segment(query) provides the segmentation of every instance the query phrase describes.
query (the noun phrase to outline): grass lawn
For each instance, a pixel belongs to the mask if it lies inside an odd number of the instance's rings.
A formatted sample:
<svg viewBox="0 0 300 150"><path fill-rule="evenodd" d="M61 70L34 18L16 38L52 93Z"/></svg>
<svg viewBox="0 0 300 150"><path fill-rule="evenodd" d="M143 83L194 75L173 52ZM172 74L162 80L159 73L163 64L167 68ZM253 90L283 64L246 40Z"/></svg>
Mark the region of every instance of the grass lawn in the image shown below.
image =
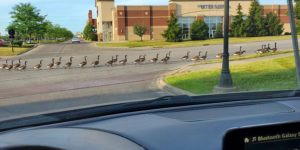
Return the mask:
<svg viewBox="0 0 300 150"><path fill-rule="evenodd" d="M15 53L12 53L11 47L0 47L0 56L13 56L18 55L27 51L29 49L27 48L21 48L15 47L14 49Z"/></svg>
<svg viewBox="0 0 300 150"><path fill-rule="evenodd" d="M220 44L224 43L222 38L218 39L211 39L205 40L191 41L175 42L157 41L129 41L117 42L101 43L97 43L98 46L103 47L126 47L130 48L141 47L151 47L155 48L174 47L184 47L203 46L219 44ZM235 43L241 43L254 42L265 41L269 41L284 40L289 39L292 37L289 35L284 35L282 36L274 36L260 37L256 37L236 38L230 38L229 42L232 44Z"/></svg>
<svg viewBox="0 0 300 150"><path fill-rule="evenodd" d="M286 57L284 58L280 58L267 60L241 65L232 66L231 71L234 85L238 87L239 91L254 91L275 90L279 90L296 89L296 79L295 72L294 57ZM191 92L197 94L207 94L212 93L214 86L218 84L220 73L220 69L215 69L207 71L201 71L188 73L184 73L167 76L164 80L169 84L174 86Z"/></svg>

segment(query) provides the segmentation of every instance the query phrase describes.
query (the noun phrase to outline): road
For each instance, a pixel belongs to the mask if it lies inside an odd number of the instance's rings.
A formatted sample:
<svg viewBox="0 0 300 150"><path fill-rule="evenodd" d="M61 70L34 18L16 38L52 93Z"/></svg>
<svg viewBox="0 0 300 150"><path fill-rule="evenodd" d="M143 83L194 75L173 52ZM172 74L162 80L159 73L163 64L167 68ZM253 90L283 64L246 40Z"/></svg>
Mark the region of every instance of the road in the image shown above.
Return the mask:
<svg viewBox="0 0 300 150"><path fill-rule="evenodd" d="M157 49L109 49L96 47L94 43L84 42L80 44L73 44L66 42L67 43L41 45L33 50L20 56L11 59L17 59L21 57L23 61L28 60L28 69L25 71L0 71L0 82L2 86L0 88L0 119L25 114L61 110L67 108L93 105L98 104L104 104L128 101L150 99L172 94L166 93L158 89L154 83L157 78L164 73L174 70L193 63L180 60L181 57L185 55L187 51L191 51L192 56L197 55L199 51L208 51L208 59L213 59L217 53L221 52L223 45L213 45L200 47ZM63 65L67 62L70 56L74 56L74 60L72 69L61 69L63 68L49 70L45 66L50 63L51 58L63 57ZM229 45L231 53L238 50L240 46L249 53L253 53L256 49L260 48L262 44L267 44L268 42L254 42L253 43ZM171 60L168 64L151 64L148 60L154 57L159 53L161 59L168 51L172 51ZM115 65L111 67L103 65L115 55L119 55L120 60L124 58L124 55L128 55L128 65ZM84 56L87 56L89 64L96 59L97 55L101 55L100 66L95 69L89 65L84 68L79 68L78 64L82 61ZM287 40L277 41L279 50L284 50L291 49L291 41ZM147 61L141 65L134 64L133 61L139 57L139 55L146 55ZM35 70L31 68L38 63L40 59L43 59L43 68L40 70ZM269 42L272 43L272 48L274 42Z"/></svg>

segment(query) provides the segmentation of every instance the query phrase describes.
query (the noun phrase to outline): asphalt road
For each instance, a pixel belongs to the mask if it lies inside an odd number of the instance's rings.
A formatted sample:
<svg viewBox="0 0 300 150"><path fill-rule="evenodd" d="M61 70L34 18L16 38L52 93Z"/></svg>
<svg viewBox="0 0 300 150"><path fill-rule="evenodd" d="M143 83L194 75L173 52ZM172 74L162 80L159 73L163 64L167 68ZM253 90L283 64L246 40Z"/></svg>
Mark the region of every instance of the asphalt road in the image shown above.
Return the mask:
<svg viewBox="0 0 300 150"><path fill-rule="evenodd" d="M0 119L19 115L64 109L72 107L76 107L100 104L114 103L124 101L142 100L155 98L172 94L159 90L154 83L157 78L164 73L180 68L193 62L190 61L186 62L179 59L185 55L187 51L191 51L191 56L197 55L199 51L208 51L208 59L213 59L217 53L222 52L222 45L215 45L199 47L159 49L109 49L96 47L94 43L84 42L80 44L72 44L67 42L60 44L51 44L41 45L33 50L20 56L13 58L9 58L15 60L21 57L23 62L28 60L28 69L25 71L0 71ZM63 56L62 65L68 61L70 56L74 56L74 60L72 69L61 69L63 68L49 70L45 67L50 63L52 57L56 59ZM260 48L262 44L266 44L269 42L255 42L253 43L236 44L230 45L230 52L238 51L240 46L249 53L253 53L256 49ZM172 51L171 60L168 64L152 64L148 61L159 53L161 59L168 51ZM119 55L119 60L124 58L124 55L128 55L128 65L124 66L119 64L112 67L105 66L105 64L114 55ZM277 41L279 50L286 50L292 48L291 41L287 40ZM134 64L133 61L139 57L139 55L146 55L147 61L141 65ZM101 55L100 62L100 66L96 68L91 68L90 63L96 59L97 55ZM82 61L85 55L88 59L88 66L82 69L77 66ZM38 63L40 59L43 59L43 66L41 70L35 70L31 68ZM274 42L270 42L272 48Z"/></svg>

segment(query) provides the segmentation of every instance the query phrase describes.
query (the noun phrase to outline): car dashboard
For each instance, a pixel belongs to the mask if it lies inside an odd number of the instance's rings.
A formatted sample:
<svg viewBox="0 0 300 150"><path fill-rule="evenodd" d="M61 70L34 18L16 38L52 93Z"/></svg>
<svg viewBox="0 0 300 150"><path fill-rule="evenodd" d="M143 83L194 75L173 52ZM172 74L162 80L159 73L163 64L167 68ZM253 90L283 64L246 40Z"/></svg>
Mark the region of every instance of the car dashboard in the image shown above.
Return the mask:
<svg viewBox="0 0 300 150"><path fill-rule="evenodd" d="M201 149L212 150L222 150L224 136L231 130L243 128L292 122L300 121L300 103L299 98L268 99L252 101L242 101L206 104L157 109L117 114L61 123L5 131L0 134L0 149L22 149L22 146L41 146L45 149L72 149L123 150L197 150Z"/></svg>

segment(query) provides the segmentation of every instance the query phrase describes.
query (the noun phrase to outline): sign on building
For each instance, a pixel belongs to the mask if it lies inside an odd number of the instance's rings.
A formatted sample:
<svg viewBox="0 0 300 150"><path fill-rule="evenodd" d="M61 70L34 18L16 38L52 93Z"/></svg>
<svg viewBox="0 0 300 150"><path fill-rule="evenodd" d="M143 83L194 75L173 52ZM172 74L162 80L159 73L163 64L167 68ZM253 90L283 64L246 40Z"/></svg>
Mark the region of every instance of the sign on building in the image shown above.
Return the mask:
<svg viewBox="0 0 300 150"><path fill-rule="evenodd" d="M209 4L205 5L198 5L198 7L200 7L202 9L224 9L224 5L218 5Z"/></svg>

